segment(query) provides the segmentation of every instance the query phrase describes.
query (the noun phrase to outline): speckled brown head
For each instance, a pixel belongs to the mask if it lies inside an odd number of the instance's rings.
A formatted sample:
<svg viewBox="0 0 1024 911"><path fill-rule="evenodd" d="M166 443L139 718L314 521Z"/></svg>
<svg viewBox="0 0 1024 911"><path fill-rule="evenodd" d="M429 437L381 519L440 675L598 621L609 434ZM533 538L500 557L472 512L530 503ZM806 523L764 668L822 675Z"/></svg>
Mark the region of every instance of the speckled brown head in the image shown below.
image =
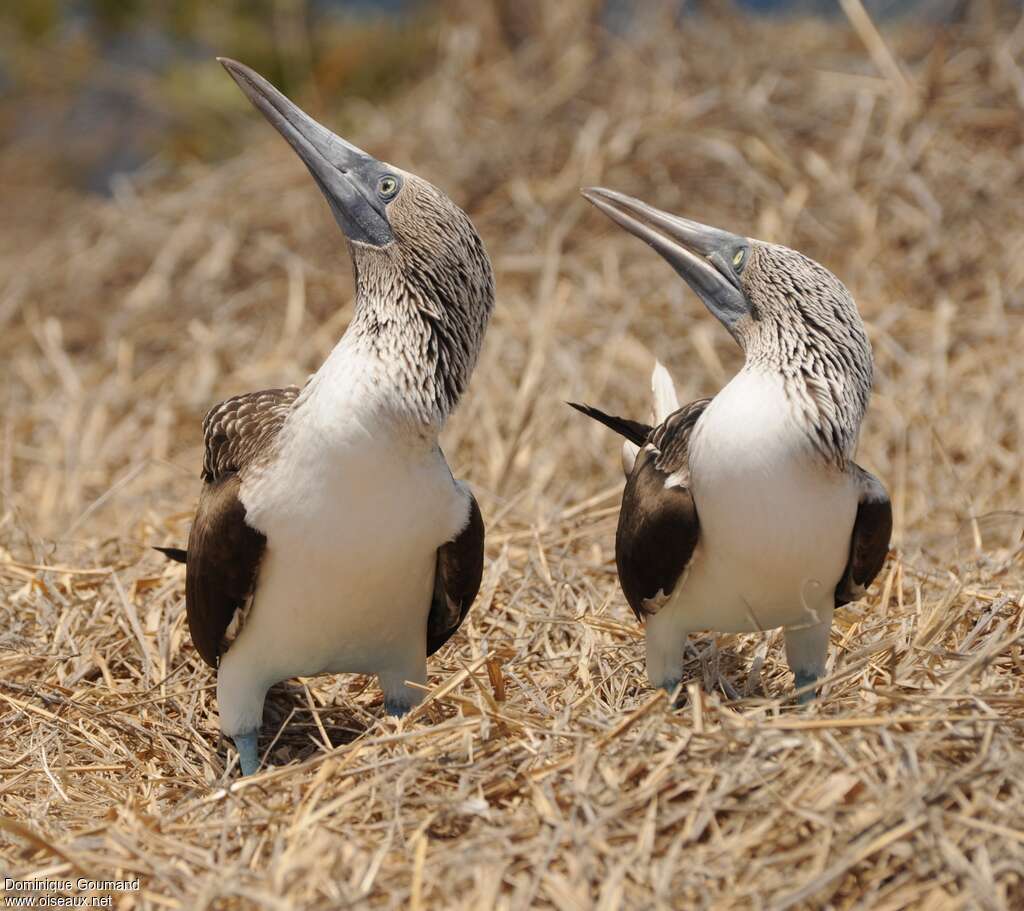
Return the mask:
<svg viewBox="0 0 1024 911"><path fill-rule="evenodd" d="M356 315L350 330L358 342L374 350L389 367L405 407L418 419L431 424L441 423L454 407L474 367L494 301L494 283L491 265L481 240L468 216L436 187L419 177L376 159L317 123L254 71L235 61L221 59L222 64L253 104L293 147L318 185L348 241L356 277L357 298Z"/></svg>
<svg viewBox="0 0 1024 911"><path fill-rule="evenodd" d="M858 310L848 290L829 270L795 250L734 234L667 213L628 196L601 188L584 189L583 195L620 226L652 246L690 286L745 351L747 366L781 373L791 396L812 426L816 444L826 457L840 464L852 454L870 392L872 377L871 349Z"/></svg>

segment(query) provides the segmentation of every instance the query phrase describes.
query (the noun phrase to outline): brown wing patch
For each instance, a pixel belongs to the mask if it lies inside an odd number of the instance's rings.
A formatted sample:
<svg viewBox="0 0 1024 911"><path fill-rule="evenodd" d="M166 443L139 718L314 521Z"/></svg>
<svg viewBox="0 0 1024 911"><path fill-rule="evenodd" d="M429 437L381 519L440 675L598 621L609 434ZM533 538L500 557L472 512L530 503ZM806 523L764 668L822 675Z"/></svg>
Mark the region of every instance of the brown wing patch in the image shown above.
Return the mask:
<svg viewBox="0 0 1024 911"><path fill-rule="evenodd" d="M637 618L656 613L674 591L690 562L699 539L699 519L689 486L689 446L694 427L711 400L706 397L678 408L651 432L648 444L638 454L624 491L616 536L616 562L621 587Z"/></svg>
<svg viewBox="0 0 1024 911"><path fill-rule="evenodd" d="M690 490L684 486L664 486L669 473L656 466L657 451L646 446L639 454L625 488L616 536L616 563L621 587L635 615L641 620L645 614L654 614L673 591L691 559L699 537L699 519Z"/></svg>
<svg viewBox="0 0 1024 911"><path fill-rule="evenodd" d="M456 538L440 547L437 552L434 592L427 625L427 656L432 655L453 636L464 620L479 590L483 572L485 529L479 507L471 493L469 520L465 528Z"/></svg>
<svg viewBox="0 0 1024 911"><path fill-rule="evenodd" d="M858 600L880 571L885 562L889 550L892 527L892 514L891 503L884 487L878 479L854 463L851 468L859 474L861 493L851 540L849 559L844 573L835 590L835 607Z"/></svg>
<svg viewBox="0 0 1024 911"><path fill-rule="evenodd" d="M192 639L205 662L216 668L224 646L225 634L237 611L244 607L253 590L267 539L245 522L246 510L239 498L242 471L269 450L301 391L296 386L236 395L211 408L203 423L205 447L202 477L205 481L190 534L186 558L186 610Z"/></svg>
<svg viewBox="0 0 1024 911"><path fill-rule="evenodd" d="M204 486L189 538L186 571L186 609L191 636L199 653L210 666L216 668L223 648L225 634L237 610L243 608L253 589L266 541L265 537L245 522L245 508L239 499L240 480L235 472Z"/></svg>
<svg viewBox="0 0 1024 911"><path fill-rule="evenodd" d="M202 477L205 482L214 481L229 472L242 470L259 454L268 451L296 400L300 391L299 387L292 386L237 395L218 404L209 411L203 422L205 449Z"/></svg>

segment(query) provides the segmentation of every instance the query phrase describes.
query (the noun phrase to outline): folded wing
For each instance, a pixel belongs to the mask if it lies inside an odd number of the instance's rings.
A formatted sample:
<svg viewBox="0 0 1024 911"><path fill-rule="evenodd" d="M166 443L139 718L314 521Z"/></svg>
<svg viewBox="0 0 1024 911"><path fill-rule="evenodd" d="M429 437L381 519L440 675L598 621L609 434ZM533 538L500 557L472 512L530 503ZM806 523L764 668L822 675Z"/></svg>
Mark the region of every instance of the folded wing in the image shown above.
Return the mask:
<svg viewBox="0 0 1024 911"><path fill-rule="evenodd" d="M186 559L186 610L191 635L198 652L209 665L216 667L224 647L225 635L237 611L244 608L253 591L267 539L246 522L246 510L238 496L245 470L269 455L278 434L300 391L297 387L267 390L236 396L213 407L204 421L205 452L202 476L204 484L189 538Z"/></svg>
<svg viewBox="0 0 1024 911"><path fill-rule="evenodd" d="M469 518L466 527L451 541L441 546L437 552L434 590L427 626L427 656L432 655L451 638L461 625L478 593L483 573L485 530L478 504L472 494L466 489L470 502Z"/></svg>
<svg viewBox="0 0 1024 911"><path fill-rule="evenodd" d="M844 573L835 590L835 603L837 607L860 598L880 571L888 554L892 529L892 511L890 499L882 483L873 475L853 463L850 468L856 475L860 491L858 507L851 539L849 559Z"/></svg>
<svg viewBox="0 0 1024 911"><path fill-rule="evenodd" d="M621 586L629 604L638 618L655 613L670 599L690 563L700 535L699 519L690 489L689 464L689 443L694 427L711 399L700 399L676 410L654 429L639 453L625 487L616 536L616 562Z"/></svg>

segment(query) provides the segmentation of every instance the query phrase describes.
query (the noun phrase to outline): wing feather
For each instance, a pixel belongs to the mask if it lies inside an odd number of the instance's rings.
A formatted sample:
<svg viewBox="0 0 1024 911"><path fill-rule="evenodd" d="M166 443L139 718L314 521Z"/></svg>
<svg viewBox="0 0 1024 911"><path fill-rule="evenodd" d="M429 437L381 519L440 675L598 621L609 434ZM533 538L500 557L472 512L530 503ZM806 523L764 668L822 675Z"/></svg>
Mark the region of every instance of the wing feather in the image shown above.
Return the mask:
<svg viewBox="0 0 1024 911"><path fill-rule="evenodd" d="M203 421L205 448L202 476L204 483L188 543L186 558L186 611L193 642L205 662L216 668L225 645L225 636L237 611L242 610L253 592L266 542L265 536L246 522L246 510L240 499L241 482L247 468L267 456L298 395L298 386L237 395L213 407Z"/></svg>
<svg viewBox="0 0 1024 911"><path fill-rule="evenodd" d="M690 489L688 458L691 434L711 399L701 399L677 409L652 431L647 444L640 450L625 487L616 536L616 561L620 583L628 602L638 618L655 613L670 598L692 559L700 534L699 518Z"/></svg>
<svg viewBox="0 0 1024 911"><path fill-rule="evenodd" d="M849 559L843 575L835 590L835 607L858 600L881 570L889 551L892 527L892 506L888 495L880 480L854 463L851 468L857 473L861 492L851 539Z"/></svg>
<svg viewBox="0 0 1024 911"><path fill-rule="evenodd" d="M266 541L264 536L245 522L245 509L239 498L240 479L235 472L204 486L189 537L186 570L186 611L193 643L207 664L216 669L224 646L225 634L237 610L242 609L252 593Z"/></svg>
<svg viewBox="0 0 1024 911"><path fill-rule="evenodd" d="M209 411L203 422L205 449L202 476L204 481L211 482L232 471L241 471L256 458L267 452L295 403L300 391L299 387L292 386L236 395L218 404Z"/></svg>
<svg viewBox="0 0 1024 911"><path fill-rule="evenodd" d="M437 552L434 592L427 627L427 656L432 655L451 638L461 625L478 593L483 573L485 529L477 501L467 489L470 502L469 518L466 527L451 541L441 546Z"/></svg>

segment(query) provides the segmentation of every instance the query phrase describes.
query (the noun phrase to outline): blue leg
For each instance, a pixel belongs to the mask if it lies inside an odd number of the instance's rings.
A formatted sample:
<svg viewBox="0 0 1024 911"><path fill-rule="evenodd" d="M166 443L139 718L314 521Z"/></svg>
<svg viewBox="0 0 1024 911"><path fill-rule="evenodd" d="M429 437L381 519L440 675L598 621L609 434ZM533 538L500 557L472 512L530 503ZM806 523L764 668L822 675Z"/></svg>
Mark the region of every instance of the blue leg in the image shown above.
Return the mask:
<svg viewBox="0 0 1024 911"><path fill-rule="evenodd" d="M406 681L422 683L426 681L426 660L424 651L410 658L398 669L378 672L378 678L384 697L384 709L387 714L398 717L404 716L422 701L425 692L416 687L408 685Z"/></svg>
<svg viewBox="0 0 1024 911"><path fill-rule="evenodd" d="M401 717L405 715L414 707L415 703L410 702L407 698L385 696L384 707L386 714L397 717Z"/></svg>
<svg viewBox="0 0 1024 911"><path fill-rule="evenodd" d="M814 683L818 678L817 674L807 672L797 671L794 673L795 683L795 688L799 690ZM817 695L816 689L809 689L797 697L798 702L803 705L813 702Z"/></svg>
<svg viewBox="0 0 1024 911"><path fill-rule="evenodd" d="M648 618L645 634L647 677L652 686L665 689L670 695L679 686L688 642L688 634L673 610L667 608Z"/></svg>
<svg viewBox="0 0 1024 911"><path fill-rule="evenodd" d="M260 758L258 750L258 731L252 731L236 735L232 738L238 751L241 776L247 776L257 772L260 764Z"/></svg>
<svg viewBox="0 0 1024 911"><path fill-rule="evenodd" d="M785 629L784 634L788 664L794 675L795 683L797 689L810 685L825 675L832 613L831 609L821 609L816 615L824 618L820 622ZM812 688L801 694L798 698L800 704L807 704L813 702L817 696L817 690Z"/></svg>
<svg viewBox="0 0 1024 911"><path fill-rule="evenodd" d="M671 695L679 685L681 681L681 677L678 676L664 680L660 684L660 688L661 688Z"/></svg>
<svg viewBox="0 0 1024 911"><path fill-rule="evenodd" d="M667 693L670 698L680 685L681 677L672 677L661 682L659 686ZM671 707L677 708L683 705L685 701L685 690L681 690Z"/></svg>

